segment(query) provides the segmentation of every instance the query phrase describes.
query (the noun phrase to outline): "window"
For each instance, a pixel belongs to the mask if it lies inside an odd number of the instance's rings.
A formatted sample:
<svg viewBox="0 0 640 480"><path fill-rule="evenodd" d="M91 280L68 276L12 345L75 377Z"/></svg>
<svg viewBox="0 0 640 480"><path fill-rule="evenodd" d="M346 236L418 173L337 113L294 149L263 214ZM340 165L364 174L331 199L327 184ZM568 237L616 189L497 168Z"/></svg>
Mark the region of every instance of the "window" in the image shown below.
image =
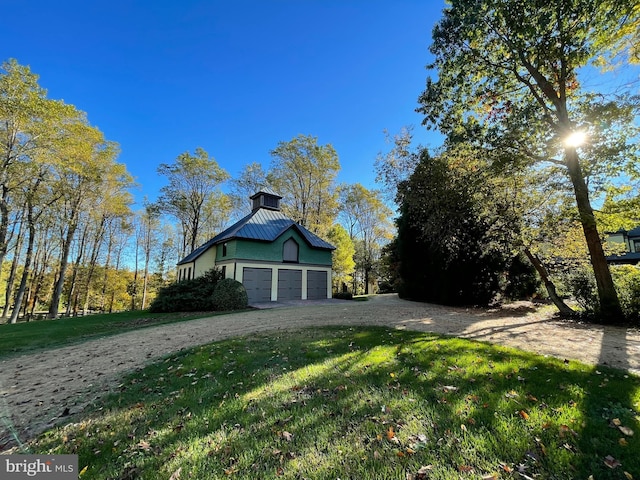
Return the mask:
<svg viewBox="0 0 640 480"><path fill-rule="evenodd" d="M297 242L293 238L289 238L288 240L284 242L283 247L283 262L298 263L299 259L299 247Z"/></svg>
<svg viewBox="0 0 640 480"><path fill-rule="evenodd" d="M188 267L187 272L186 279L189 280L191 279L191 267Z"/></svg>
<svg viewBox="0 0 640 480"><path fill-rule="evenodd" d="M226 278L226 265L222 266L221 270L223 278Z"/></svg>
<svg viewBox="0 0 640 480"><path fill-rule="evenodd" d="M640 240L634 240L634 252L636 253L640 253Z"/></svg>
<svg viewBox="0 0 640 480"><path fill-rule="evenodd" d="M222 248L222 257L226 257L227 255L227 243L223 243Z"/></svg>

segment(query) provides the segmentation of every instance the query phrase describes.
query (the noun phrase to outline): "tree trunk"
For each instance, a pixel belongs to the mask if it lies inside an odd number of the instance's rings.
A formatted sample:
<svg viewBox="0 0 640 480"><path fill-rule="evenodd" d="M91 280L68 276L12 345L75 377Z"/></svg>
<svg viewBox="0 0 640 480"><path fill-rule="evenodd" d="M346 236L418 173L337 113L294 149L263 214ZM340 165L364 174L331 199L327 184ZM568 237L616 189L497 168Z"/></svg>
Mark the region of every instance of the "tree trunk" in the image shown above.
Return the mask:
<svg viewBox="0 0 640 480"><path fill-rule="evenodd" d="M17 321L24 296L26 288L29 271L32 259L35 234L35 225L33 217L33 207L29 204L27 215L29 237L28 238L28 243L22 275L13 310L9 322L13 324L17 323Z"/></svg>
<svg viewBox="0 0 640 480"><path fill-rule="evenodd" d="M575 311L568 306L557 293L555 286L551 279L549 277L547 269L542 263L537 256L535 256L528 248L524 248L524 252L540 276L548 293L549 297L562 315L567 316L571 316L575 315Z"/></svg>
<svg viewBox="0 0 640 480"><path fill-rule="evenodd" d="M100 223L94 237L90 257L89 266L87 274L86 286L83 307L83 315L87 315L88 308L91 285L91 282L93 278L103 236L105 232L105 225L106 219L103 215Z"/></svg>
<svg viewBox="0 0 640 480"><path fill-rule="evenodd" d="M1 192L0 199L0 265L2 265L8 249L8 244L7 240L9 221L9 209L8 198L9 190L5 184L0 187Z"/></svg>
<svg viewBox="0 0 640 480"><path fill-rule="evenodd" d="M600 314L606 323L620 323L623 319L623 314L607 261L605 256L592 207L590 203L588 188L583 175L575 148L566 148L565 153L566 164L568 168L569 175L573 185L578 210L585 238L588 248L596 282L600 304Z"/></svg>
<svg viewBox="0 0 640 480"><path fill-rule="evenodd" d="M107 246L107 251L106 258L104 266L104 274L102 287L101 294L101 304L100 309L103 314L105 310L106 300L106 295L108 280L108 273L110 264L113 245L113 231L110 231L109 238Z"/></svg>
<svg viewBox="0 0 640 480"><path fill-rule="evenodd" d="M73 222L69 227L62 246L62 251L60 261L59 275L55 284L51 302L48 313L48 317L54 319L58 316L59 308L59 304L62 294L66 272L68 265L68 258L70 250L71 242L77 228L77 223Z"/></svg>
<svg viewBox="0 0 640 480"><path fill-rule="evenodd" d="M20 253L22 246L23 237L22 230L22 222L18 231L16 242L15 251L12 261L9 276L7 280L5 295L5 304L3 309L2 316L6 318L11 304L14 283L17 270Z"/></svg>

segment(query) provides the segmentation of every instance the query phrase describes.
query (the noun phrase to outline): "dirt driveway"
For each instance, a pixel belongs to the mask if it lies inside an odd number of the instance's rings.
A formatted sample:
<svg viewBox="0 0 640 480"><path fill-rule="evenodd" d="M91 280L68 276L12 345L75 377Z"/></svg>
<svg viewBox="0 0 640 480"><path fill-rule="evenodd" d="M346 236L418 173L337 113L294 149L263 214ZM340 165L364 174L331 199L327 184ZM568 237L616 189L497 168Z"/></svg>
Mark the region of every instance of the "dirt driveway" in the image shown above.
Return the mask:
<svg viewBox="0 0 640 480"><path fill-rule="evenodd" d="M156 358L189 347L231 337L276 330L290 330L313 326L334 325L374 325L440 333L511 346L545 355L622 368L640 375L640 332L616 327L589 326L554 320L549 313L541 313L531 304L523 303L497 310L465 309L410 302L398 299L395 295L382 295L365 302L339 302L257 310L143 329L67 347L12 358L0 362L0 451L6 450L14 444L10 430L14 429L23 442L54 424L68 420L67 416L81 412L89 403L117 386L123 373L139 368Z"/></svg>

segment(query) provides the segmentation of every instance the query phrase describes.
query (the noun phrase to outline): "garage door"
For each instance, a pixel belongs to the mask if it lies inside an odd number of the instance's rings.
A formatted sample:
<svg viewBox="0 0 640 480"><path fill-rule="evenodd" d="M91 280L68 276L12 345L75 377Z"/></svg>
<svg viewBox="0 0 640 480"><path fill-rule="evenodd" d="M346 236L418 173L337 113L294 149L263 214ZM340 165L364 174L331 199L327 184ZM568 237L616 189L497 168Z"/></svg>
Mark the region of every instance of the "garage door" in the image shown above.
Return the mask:
<svg viewBox="0 0 640 480"><path fill-rule="evenodd" d="M271 301L271 280L272 270L268 268L251 268L245 267L243 270L243 284L247 292L249 305L250 304L261 302L267 302Z"/></svg>
<svg viewBox="0 0 640 480"><path fill-rule="evenodd" d="M298 300L302 299L302 270L280 269L278 271L278 300Z"/></svg>
<svg viewBox="0 0 640 480"><path fill-rule="evenodd" d="M311 300L314 299L327 299L327 271L317 271L309 270L307 276L307 298Z"/></svg>

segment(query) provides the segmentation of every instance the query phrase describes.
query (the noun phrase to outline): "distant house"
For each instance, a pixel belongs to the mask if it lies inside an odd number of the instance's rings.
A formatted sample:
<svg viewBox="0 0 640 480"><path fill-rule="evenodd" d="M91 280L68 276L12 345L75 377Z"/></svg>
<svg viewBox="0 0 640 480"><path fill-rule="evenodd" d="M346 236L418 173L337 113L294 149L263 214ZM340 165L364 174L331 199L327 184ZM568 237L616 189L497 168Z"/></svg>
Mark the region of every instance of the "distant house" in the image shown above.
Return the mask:
<svg viewBox="0 0 640 480"><path fill-rule="evenodd" d="M640 226L628 231L622 230L608 234L607 239L607 243L617 246L622 253L608 256L607 259L608 263L613 264L636 264L640 263Z"/></svg>
<svg viewBox="0 0 640 480"><path fill-rule="evenodd" d="M226 278L232 278L242 282L247 291L250 304L282 300L331 299L331 274L333 246L282 214L280 210L280 196L266 189L251 196L253 208L251 213L192 252L178 263L178 280L198 277L214 267L220 268Z"/></svg>

